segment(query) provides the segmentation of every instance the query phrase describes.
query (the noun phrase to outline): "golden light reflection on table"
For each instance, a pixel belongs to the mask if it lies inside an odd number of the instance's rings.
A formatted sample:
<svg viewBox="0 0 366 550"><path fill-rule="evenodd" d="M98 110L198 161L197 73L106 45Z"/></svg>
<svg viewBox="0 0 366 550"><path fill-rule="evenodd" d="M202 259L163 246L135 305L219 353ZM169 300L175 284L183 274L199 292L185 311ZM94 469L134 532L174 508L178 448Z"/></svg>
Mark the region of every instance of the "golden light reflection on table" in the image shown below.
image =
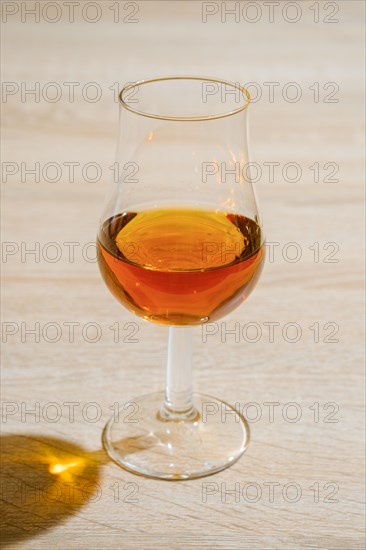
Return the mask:
<svg viewBox="0 0 366 550"><path fill-rule="evenodd" d="M84 460L77 460L79 461L75 461L68 463L63 464L61 463L57 463L51 464L49 468L49 472L52 474L64 474L69 472L67 471L78 466L80 466L84 464Z"/></svg>
<svg viewBox="0 0 366 550"><path fill-rule="evenodd" d="M21 435L8 435L1 438L1 498L0 507L2 542L5 544L27 539L64 521L82 507L93 501L93 495L99 491L100 465L108 461L104 451L89 452L79 446L61 439Z"/></svg>

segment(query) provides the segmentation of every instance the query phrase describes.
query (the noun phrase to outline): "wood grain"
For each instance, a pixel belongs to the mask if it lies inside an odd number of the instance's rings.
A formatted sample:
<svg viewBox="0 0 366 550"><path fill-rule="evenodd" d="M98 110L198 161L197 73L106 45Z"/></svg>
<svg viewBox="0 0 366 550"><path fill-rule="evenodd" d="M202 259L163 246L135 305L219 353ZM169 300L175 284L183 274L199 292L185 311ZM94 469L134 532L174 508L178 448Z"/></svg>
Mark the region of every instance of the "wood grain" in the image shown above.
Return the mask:
<svg viewBox="0 0 366 550"><path fill-rule="evenodd" d="M339 23L325 24L325 2L319 2L320 23L314 23L311 2L301 2L303 16L293 25L282 18L283 1L273 23L269 23L264 3L258 23L221 21L219 14L202 23L202 2L138 2L138 23L112 23L111 2L100 2L102 19L92 25L78 15L72 24L63 17L58 23L20 21L20 12L3 23L3 81L20 87L3 101L3 162L12 163L20 170L3 182L3 278L3 380L2 491L5 547L24 550L57 548L88 549L176 548L259 549L360 549L364 547L364 480L363 475L364 423L362 291L363 111L362 55L364 6L363 2L337 2ZM206 479L175 483L154 481L130 474L110 462L101 448L101 431L115 404L163 387L166 355L166 329L144 323L120 308L104 287L88 244L94 241L102 201L110 180L115 148L118 108L113 99L113 85L165 74L214 75L236 81L259 83L264 97L251 106L252 159L263 168L257 188L269 242L273 243L274 259L267 263L259 285L247 303L224 320L229 328L240 323L240 341L230 334L223 343L221 330L206 339L200 329L195 330L195 388L247 408L253 438L248 452L232 468ZM20 95L22 86L30 87L58 82L63 96L55 102ZM62 168L60 181L53 183L41 173L39 183L21 170L20 162L27 168L56 161ZM99 183L86 182L80 169L88 162L98 162L103 170ZM88 102L78 90L93 81L103 90L99 102ZM284 101L281 91L288 82L296 82L303 92L299 102ZM300 180L292 184L283 169L288 162L297 162L302 171ZM49 472L50 465L78 460L78 464L57 476ZM327 83L337 83L336 103L324 103ZM67 98L64 82L78 82L73 103ZM70 183L64 162L80 162ZM289 260L294 242L302 249L297 263ZM297 323L301 330L299 341L291 343L294 333L288 323ZM278 82L273 103L264 82ZM280 162L270 183L266 162ZM325 163L337 163L336 182L325 182L333 167ZM128 340L130 322L136 323L136 343ZM121 340L116 344L112 325L119 323ZM269 322L278 323L272 343L269 336ZM315 102L313 84L319 82L320 100ZM314 181L314 163L319 163L319 182ZM39 338L24 330L35 328L39 322ZM75 323L74 341L70 342L70 323ZM258 325L262 333L257 343L253 331ZM102 332L94 343L93 325ZM69 242L76 243L71 262ZM70 402L75 402L74 418L70 415ZM58 262L51 259L62 251Z"/></svg>

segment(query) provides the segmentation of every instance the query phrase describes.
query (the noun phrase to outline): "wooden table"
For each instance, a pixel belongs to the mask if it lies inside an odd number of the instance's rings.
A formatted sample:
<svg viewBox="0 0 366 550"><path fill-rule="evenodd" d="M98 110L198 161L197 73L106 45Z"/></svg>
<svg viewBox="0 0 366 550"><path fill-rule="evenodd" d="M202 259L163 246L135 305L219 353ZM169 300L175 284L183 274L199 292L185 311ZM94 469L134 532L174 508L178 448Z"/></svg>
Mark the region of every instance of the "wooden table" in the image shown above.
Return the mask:
<svg viewBox="0 0 366 550"><path fill-rule="evenodd" d="M76 5L74 22L63 2L40 2L39 24L27 11L35 3L3 2L3 163L3 343L2 520L5 547L21 549L132 549L136 548L363 549L363 478L364 422L362 292L362 255L363 149L362 128L364 3L356 1L279 3L271 13L266 3L240 3L240 14L228 15L221 3L138 1L114 3L109 1ZM224 320L228 329L239 323L240 337L224 333L219 322L217 334L205 338L200 328L195 331L195 388L240 405L251 421L252 441L248 451L232 468L209 478L172 484L134 476L111 462L101 448L101 431L115 404L164 386L167 330L140 321L121 308L104 287L93 258L93 244L102 200L110 181L116 141L118 108L114 92L125 82L167 74L211 75L251 84L252 95L263 94L251 107L252 160L261 169L257 190L273 255L251 300ZM268 169L276 161L272 181ZM101 166L99 175L88 162ZM70 179L71 162L76 173ZM132 326L137 333L128 339Z"/></svg>

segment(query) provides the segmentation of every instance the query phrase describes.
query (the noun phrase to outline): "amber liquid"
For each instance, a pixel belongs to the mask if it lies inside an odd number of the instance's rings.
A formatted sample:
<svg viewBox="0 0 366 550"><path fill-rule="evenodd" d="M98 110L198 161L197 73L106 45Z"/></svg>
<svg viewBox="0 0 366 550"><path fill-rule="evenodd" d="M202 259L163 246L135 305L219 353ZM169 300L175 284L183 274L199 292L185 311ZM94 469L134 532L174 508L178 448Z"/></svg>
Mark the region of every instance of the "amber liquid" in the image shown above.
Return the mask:
<svg viewBox="0 0 366 550"><path fill-rule="evenodd" d="M246 299L256 284L262 268L264 259L264 249L260 227L255 221L240 215L222 212L181 208L162 208L137 212L122 213L107 220L102 226L98 236L98 261L103 278L113 295L126 307L137 315L154 322L173 325L192 325L212 321L229 313Z"/></svg>

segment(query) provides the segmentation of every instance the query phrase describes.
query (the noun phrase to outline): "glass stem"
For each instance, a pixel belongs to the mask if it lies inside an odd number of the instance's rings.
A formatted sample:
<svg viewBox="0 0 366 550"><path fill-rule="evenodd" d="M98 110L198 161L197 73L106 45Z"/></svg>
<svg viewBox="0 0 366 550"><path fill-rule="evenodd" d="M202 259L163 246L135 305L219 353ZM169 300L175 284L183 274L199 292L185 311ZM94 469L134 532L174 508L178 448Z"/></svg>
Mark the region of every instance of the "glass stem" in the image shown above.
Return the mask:
<svg viewBox="0 0 366 550"><path fill-rule="evenodd" d="M161 414L165 419L178 420L180 419L185 420L192 419L197 415L192 400L192 328L188 327L169 327L169 334L167 370L166 389L166 398Z"/></svg>

